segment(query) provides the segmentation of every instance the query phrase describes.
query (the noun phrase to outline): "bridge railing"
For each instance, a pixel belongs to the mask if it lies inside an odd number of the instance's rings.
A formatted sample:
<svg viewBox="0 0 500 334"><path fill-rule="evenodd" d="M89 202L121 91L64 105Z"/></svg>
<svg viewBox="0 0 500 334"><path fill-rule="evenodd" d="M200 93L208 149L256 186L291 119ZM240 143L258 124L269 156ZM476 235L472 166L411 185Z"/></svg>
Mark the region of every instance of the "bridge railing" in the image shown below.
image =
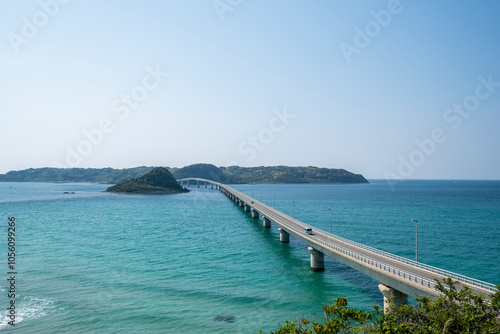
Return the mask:
<svg viewBox="0 0 500 334"><path fill-rule="evenodd" d="M308 236L317 242L325 246L338 251L348 256L359 260L388 272L416 283L420 283L421 285L429 288L433 288L437 285L436 281L423 278L390 265L374 259L368 256L361 255L357 253L343 248L339 246L325 241L313 236ZM498 291L494 285L490 283L484 282L474 279L475 286L480 286L494 292ZM285 224L290 229L295 230L296 233L301 233L301 230ZM493 288L487 288L477 284L478 282L485 283ZM463 275L459 275L462 282L464 282ZM360 245L370 248L368 250L375 249L358 243ZM437 268L442 272L448 272ZM444 276L450 277L452 276L444 274ZM386 253L392 255L394 254ZM410 261L412 260L404 259ZM344 239L349 241L348 239Z"/></svg>
<svg viewBox="0 0 500 334"><path fill-rule="evenodd" d="M427 270L446 277L449 277L460 282L466 283L475 286L483 288L494 292L498 291L495 285L490 283L469 277L445 270L412 260L396 255L364 245L359 243L327 232L322 231L324 234L339 240L364 249L395 260L417 267L421 269Z"/></svg>
<svg viewBox="0 0 500 334"><path fill-rule="evenodd" d="M498 290L495 285L490 283L469 277L445 270L421 263L368 246L324 231L320 230L322 234L352 245L375 253L403 263L414 266L418 268L430 271L442 276L449 277L457 281L485 289L496 293ZM343 253L369 264L376 266L381 269L387 271L428 287L434 287L437 282L417 277L415 274L411 274L402 270L360 254L346 250L336 245L324 241L313 236L309 236L318 242ZM302 233L303 231L282 222L280 224L285 225L289 229L296 231L296 233ZM274 209L273 209L279 213L284 214ZM259 202L261 204L266 205Z"/></svg>
<svg viewBox="0 0 500 334"><path fill-rule="evenodd" d="M414 274L409 273L403 270L394 267L366 256L361 255L357 253L346 250L336 245L325 242L317 238L313 238L318 242L343 253L349 256L381 269L407 279L416 283L420 283L420 284L429 288L434 288L437 283L433 281L422 278Z"/></svg>
<svg viewBox="0 0 500 334"><path fill-rule="evenodd" d="M388 272L422 285L429 288L433 288L437 285L436 281L422 278L417 275L409 273L405 271L390 265L376 260L370 257L358 254L358 253L347 250L339 246L325 241L311 235L307 236L311 238L317 242L325 246L335 250L355 259L359 260ZM302 233L303 231L294 227L284 224L289 229L293 230L297 233Z"/></svg>

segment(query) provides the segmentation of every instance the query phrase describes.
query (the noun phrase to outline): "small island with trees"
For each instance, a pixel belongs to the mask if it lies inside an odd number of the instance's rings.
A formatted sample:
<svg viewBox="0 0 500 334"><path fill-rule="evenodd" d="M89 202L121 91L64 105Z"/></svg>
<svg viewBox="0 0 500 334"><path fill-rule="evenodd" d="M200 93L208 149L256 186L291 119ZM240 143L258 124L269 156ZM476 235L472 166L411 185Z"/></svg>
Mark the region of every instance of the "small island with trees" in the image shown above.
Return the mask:
<svg viewBox="0 0 500 334"><path fill-rule="evenodd" d="M124 194L151 194L155 195L184 193L190 191L180 186L170 172L166 168L160 167L156 167L139 178L128 180L117 184L108 188L106 191L109 192Z"/></svg>

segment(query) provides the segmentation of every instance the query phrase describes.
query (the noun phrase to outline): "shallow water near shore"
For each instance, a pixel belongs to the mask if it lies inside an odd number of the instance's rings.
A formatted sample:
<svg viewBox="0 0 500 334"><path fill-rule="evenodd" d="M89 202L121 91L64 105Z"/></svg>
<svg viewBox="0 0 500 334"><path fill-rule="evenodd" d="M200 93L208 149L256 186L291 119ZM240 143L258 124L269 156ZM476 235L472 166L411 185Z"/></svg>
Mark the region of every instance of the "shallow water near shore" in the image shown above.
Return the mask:
<svg viewBox="0 0 500 334"><path fill-rule="evenodd" d="M277 228L263 229L261 220L253 219L218 191L202 188L191 188L191 193L165 196L120 195L101 192L109 185L90 184L0 183L0 218L5 249L8 217L16 216L16 327L9 326L4 311L0 323L0 331L28 333L255 333L261 328L268 332L285 321L305 316L322 321L322 305L332 303L337 296L347 296L350 306L369 311L372 304L382 304L382 297L375 281L329 258L325 259L325 273L314 273L309 270L309 254L305 245L292 237L290 244L280 244ZM500 181L399 181L393 187L385 181L371 180L370 184L344 185L236 185L232 187L315 227L330 231L330 207L332 212L331 229L337 235L411 259L415 258L415 224L410 220L418 219L418 261L496 284L500 284ZM1 260L0 308L7 309L7 257Z"/></svg>

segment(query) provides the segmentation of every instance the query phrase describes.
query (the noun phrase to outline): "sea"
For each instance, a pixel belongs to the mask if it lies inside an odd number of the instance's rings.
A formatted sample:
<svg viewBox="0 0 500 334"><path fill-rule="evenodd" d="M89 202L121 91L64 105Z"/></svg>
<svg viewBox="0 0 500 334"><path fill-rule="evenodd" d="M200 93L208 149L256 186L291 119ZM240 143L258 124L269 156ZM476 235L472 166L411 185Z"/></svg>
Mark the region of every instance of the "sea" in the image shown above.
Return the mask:
<svg viewBox="0 0 500 334"><path fill-rule="evenodd" d="M286 321L303 317L323 322L323 305L333 304L337 296L346 297L350 307L371 311L373 305L384 303L376 281L325 256L325 272L310 272L310 255L305 244L292 237L290 244L280 244L277 226L264 230L261 219L254 219L219 191L203 187L190 187L191 192L177 195L122 195L103 192L110 185L85 183L0 183L0 292L0 332L13 333L256 333L261 329L267 334ZM231 185L236 189L316 228L410 259L415 259L418 233L418 261L495 284L500 284L500 181L406 180L389 183L384 180L370 180L370 184L330 185L293 184L281 185ZM14 255L9 257L9 218L15 219ZM15 308L12 321L12 302Z"/></svg>

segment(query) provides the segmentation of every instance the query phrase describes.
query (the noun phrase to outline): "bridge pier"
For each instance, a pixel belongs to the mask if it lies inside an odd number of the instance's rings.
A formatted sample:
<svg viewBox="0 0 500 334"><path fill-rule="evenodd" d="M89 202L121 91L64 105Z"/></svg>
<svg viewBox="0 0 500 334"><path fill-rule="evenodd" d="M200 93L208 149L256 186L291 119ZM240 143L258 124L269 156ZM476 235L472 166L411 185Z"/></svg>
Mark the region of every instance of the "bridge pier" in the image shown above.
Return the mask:
<svg viewBox="0 0 500 334"><path fill-rule="evenodd" d="M241 200L239 200L239 207L243 207L244 206L244 202Z"/></svg>
<svg viewBox="0 0 500 334"><path fill-rule="evenodd" d="M252 218L257 219L259 218L259 212L256 210L252 208L251 212L252 214Z"/></svg>
<svg viewBox="0 0 500 334"><path fill-rule="evenodd" d="M199 189L199 181L197 179L197 186Z"/></svg>
<svg viewBox="0 0 500 334"><path fill-rule="evenodd" d="M290 236L288 232L281 228L278 228L278 229L280 233L280 242L283 243L289 243L290 239Z"/></svg>
<svg viewBox="0 0 500 334"><path fill-rule="evenodd" d="M408 303L408 295L395 289L383 284L379 284L378 287L384 297L384 313L392 313L392 306L396 307L396 308Z"/></svg>
<svg viewBox="0 0 500 334"><path fill-rule="evenodd" d="M207 182L205 182L205 188L207 188Z"/></svg>
<svg viewBox="0 0 500 334"><path fill-rule="evenodd" d="M321 252L317 250L312 247L308 247L308 251L310 252L311 256L310 258L311 262L311 271L315 272L319 272L324 271L324 253Z"/></svg>
<svg viewBox="0 0 500 334"><path fill-rule="evenodd" d="M267 217L263 217L263 227L266 228L270 228L271 226L271 222Z"/></svg>
<svg viewBox="0 0 500 334"><path fill-rule="evenodd" d="M251 209L249 205L248 204L244 204L244 211L246 212L250 212Z"/></svg>
<svg viewBox="0 0 500 334"><path fill-rule="evenodd" d="M211 189L213 189L213 184L211 184Z"/></svg>

